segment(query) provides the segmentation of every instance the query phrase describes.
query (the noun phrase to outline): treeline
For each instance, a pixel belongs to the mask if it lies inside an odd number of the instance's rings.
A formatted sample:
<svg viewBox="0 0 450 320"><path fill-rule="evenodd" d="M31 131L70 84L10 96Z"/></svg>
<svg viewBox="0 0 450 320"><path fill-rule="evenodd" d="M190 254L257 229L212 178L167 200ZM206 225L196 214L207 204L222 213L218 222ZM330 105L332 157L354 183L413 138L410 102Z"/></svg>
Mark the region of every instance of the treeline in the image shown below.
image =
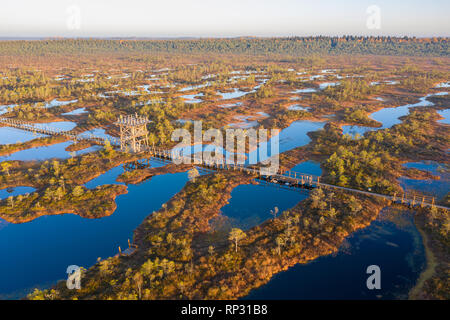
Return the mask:
<svg viewBox="0 0 450 320"><path fill-rule="evenodd" d="M450 54L448 38L371 37L357 37L353 36L333 37L319 36L315 37L261 38L198 39L190 40L177 39L171 40L117 40L95 39L57 39L26 41L21 40L15 41L0 41L0 55L19 55L23 54L36 55L43 55L51 53L68 54L87 54L107 52L130 53L156 52L189 54L196 53L218 53L251 54L259 55L264 54L281 54L298 55L325 54L329 55L352 54L431 56L446 56Z"/></svg>

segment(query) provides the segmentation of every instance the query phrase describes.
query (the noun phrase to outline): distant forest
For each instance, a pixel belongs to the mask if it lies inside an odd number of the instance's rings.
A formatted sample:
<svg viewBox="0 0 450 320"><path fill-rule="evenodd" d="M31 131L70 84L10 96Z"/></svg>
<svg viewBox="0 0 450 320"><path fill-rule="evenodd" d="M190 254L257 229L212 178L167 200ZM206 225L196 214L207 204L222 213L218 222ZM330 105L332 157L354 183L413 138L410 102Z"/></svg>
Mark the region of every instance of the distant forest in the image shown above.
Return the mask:
<svg viewBox="0 0 450 320"><path fill-rule="evenodd" d="M281 54L299 56L323 54L328 55L354 54L359 55L395 55L418 56L449 56L449 38L365 37L346 36L342 37L329 37L320 36L316 37L264 38L237 38L215 39L211 38L187 40L178 39L168 40L118 40L96 39L59 39L37 40L0 41L0 55L35 55L60 54L86 54L114 52L119 53L176 53L187 54L200 53L248 54L252 55Z"/></svg>

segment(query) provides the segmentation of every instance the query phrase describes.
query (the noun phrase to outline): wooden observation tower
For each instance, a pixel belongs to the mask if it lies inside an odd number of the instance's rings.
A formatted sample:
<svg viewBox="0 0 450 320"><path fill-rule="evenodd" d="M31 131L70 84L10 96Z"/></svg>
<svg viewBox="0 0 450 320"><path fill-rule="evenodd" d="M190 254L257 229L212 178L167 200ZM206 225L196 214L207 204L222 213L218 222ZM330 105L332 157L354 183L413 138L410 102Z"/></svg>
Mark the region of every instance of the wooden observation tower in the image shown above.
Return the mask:
<svg viewBox="0 0 450 320"><path fill-rule="evenodd" d="M120 127L120 138L121 150L123 151L127 150L128 145L134 153L141 152L146 147L148 147L148 136L147 125L150 121L147 119L136 115L120 116L118 120L114 123Z"/></svg>

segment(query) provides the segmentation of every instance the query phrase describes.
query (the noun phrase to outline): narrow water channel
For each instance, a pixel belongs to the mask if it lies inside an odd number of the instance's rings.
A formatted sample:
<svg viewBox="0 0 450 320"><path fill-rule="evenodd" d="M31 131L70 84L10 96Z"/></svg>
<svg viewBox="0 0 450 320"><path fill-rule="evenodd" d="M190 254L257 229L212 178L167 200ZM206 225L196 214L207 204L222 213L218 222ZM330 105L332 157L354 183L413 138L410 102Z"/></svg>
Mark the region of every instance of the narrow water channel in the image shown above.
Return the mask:
<svg viewBox="0 0 450 320"><path fill-rule="evenodd" d="M343 131L343 134L348 134L354 136L357 134L362 135L367 132L372 131L383 129L390 128L395 125L401 123L401 121L399 118L409 114L409 108L431 106L435 105L430 101L426 99L434 96L448 95L448 92L438 92L440 93L429 94L419 99L419 102L413 104L409 104L397 107L388 108L384 108L378 111L371 114L370 118L379 122L383 125L376 128L372 127L368 127L353 125L346 125L342 127Z"/></svg>

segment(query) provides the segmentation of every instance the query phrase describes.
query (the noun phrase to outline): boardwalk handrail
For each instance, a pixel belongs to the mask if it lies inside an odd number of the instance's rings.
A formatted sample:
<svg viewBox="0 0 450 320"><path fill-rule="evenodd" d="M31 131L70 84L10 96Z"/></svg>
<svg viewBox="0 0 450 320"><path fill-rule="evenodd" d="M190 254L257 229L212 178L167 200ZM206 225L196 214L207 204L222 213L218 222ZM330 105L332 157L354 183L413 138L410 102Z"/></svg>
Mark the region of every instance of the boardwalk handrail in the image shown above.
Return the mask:
<svg viewBox="0 0 450 320"><path fill-rule="evenodd" d="M216 170L228 170L239 171L254 175L260 178L273 183L282 184L293 187L300 186L300 187L315 188L319 187L347 191L382 198L397 203L415 206L415 205L437 207L447 209L447 207L436 205L434 197L407 192L399 194L388 195L324 183L320 182L320 176L291 171L282 172L271 175L262 175L259 167L254 168L238 164L230 163L226 159L224 155L215 162L199 158L194 154L184 155L174 151L149 146L142 149L142 152L148 152L151 156L172 161L177 160L182 163L192 163ZM48 127L37 127L32 123L20 120L5 118L0 118L0 123L10 126L29 131L42 133L50 135L62 135L75 140L89 140L103 143L107 141L114 145L118 145L117 141L92 135L89 137L84 137L71 131L60 130Z"/></svg>
<svg viewBox="0 0 450 320"><path fill-rule="evenodd" d="M415 206L416 205L423 207L429 206L442 208L448 210L448 207L436 205L434 197L407 192L399 194L388 195L346 187L329 184L321 182L319 176L293 171L287 171L269 176L261 176L260 168L255 168L247 167L243 165L226 163L224 156L221 161L213 162L209 162L195 157L195 154L190 154L189 156L177 155L177 160L186 160L186 163L192 163L193 159L201 162L194 164L208 167L217 170L230 170L246 172L273 183L284 184L292 187L299 186L311 188L321 187L325 188L351 192L382 198L396 203ZM152 147L147 150L153 157L174 161L174 151Z"/></svg>
<svg viewBox="0 0 450 320"><path fill-rule="evenodd" d="M108 141L113 145L118 145L116 138L110 139L106 138L97 136L91 134L88 136L83 136L83 133L78 134L70 130L63 130L43 125L44 126L37 126L33 123L15 119L5 118L0 118L0 122L8 126L17 128L22 130L49 135L59 136L63 136L77 141L82 140L86 140L95 142L103 144Z"/></svg>

